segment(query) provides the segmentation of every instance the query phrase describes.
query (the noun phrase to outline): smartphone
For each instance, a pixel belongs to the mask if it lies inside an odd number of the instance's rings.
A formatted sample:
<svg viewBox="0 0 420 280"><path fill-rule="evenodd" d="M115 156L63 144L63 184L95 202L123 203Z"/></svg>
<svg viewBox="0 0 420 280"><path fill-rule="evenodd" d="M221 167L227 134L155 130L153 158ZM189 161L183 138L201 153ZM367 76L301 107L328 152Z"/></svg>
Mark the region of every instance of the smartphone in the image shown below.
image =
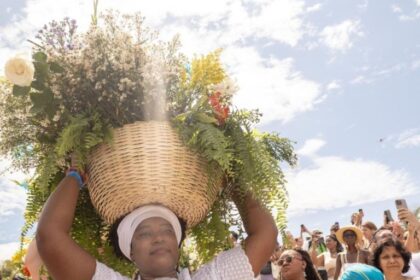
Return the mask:
<svg viewBox="0 0 420 280"><path fill-rule="evenodd" d="M335 222L334 225L339 226L339 222Z"/></svg>
<svg viewBox="0 0 420 280"><path fill-rule="evenodd" d="M364 214L363 209L359 209L359 211L358 209L359 213L363 214L363 212Z"/></svg>
<svg viewBox="0 0 420 280"><path fill-rule="evenodd" d="M397 199L396 201L395 199L396 208L399 209L404 208L408 209L407 204L405 199Z"/></svg>
<svg viewBox="0 0 420 280"><path fill-rule="evenodd" d="M386 222L388 223L392 221L393 221L393 220L390 210L386 210L385 209L384 214L386 218Z"/></svg>

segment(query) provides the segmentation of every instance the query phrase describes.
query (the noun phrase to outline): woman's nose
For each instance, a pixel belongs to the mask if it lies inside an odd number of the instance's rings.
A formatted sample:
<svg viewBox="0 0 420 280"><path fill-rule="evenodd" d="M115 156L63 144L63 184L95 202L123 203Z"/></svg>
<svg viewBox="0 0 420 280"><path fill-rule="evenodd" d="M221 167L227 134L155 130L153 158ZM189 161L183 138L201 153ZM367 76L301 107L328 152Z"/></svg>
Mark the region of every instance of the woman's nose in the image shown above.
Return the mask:
<svg viewBox="0 0 420 280"><path fill-rule="evenodd" d="M156 232L153 236L152 242L155 243L159 243L163 241L163 234L160 232Z"/></svg>

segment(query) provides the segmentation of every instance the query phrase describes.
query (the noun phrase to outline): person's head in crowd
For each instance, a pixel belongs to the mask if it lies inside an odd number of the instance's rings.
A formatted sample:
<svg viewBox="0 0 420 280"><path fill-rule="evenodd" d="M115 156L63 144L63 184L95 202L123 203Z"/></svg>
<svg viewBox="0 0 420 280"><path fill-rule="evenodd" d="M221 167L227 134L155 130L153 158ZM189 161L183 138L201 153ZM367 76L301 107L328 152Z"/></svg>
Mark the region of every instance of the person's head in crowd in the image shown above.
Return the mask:
<svg viewBox="0 0 420 280"><path fill-rule="evenodd" d="M381 242L374 252L373 259L373 265L379 269L384 273L386 279L400 279L402 274L407 272L410 266L409 265L411 258L411 253L407 251L402 243L394 238L389 238Z"/></svg>
<svg viewBox="0 0 420 280"><path fill-rule="evenodd" d="M388 225L380 227L374 234L373 237L373 242L375 242L377 244L381 243L384 240L395 237L392 231L392 226Z"/></svg>
<svg viewBox="0 0 420 280"><path fill-rule="evenodd" d="M352 226L341 227L340 229L336 234L338 240L344 245L349 248L352 247L356 247L362 242L363 238L363 233L358 227Z"/></svg>
<svg viewBox="0 0 420 280"><path fill-rule="evenodd" d="M334 234L338 231L340 227L339 228L339 224L340 223L336 222L330 227L330 234Z"/></svg>
<svg viewBox="0 0 420 280"><path fill-rule="evenodd" d="M380 270L372 266L364 264L354 264L348 268L344 271L342 277L339 279L344 280L382 280L385 278L384 277Z"/></svg>
<svg viewBox="0 0 420 280"><path fill-rule="evenodd" d="M291 250L287 250L282 253L278 261L280 268L280 280L298 280L302 279L311 280L321 280L313 264L309 255L306 251L298 249Z"/></svg>
<svg viewBox="0 0 420 280"><path fill-rule="evenodd" d="M373 237L373 234L377 231L377 227L376 226L373 222L367 221L362 224L362 231L364 236L367 240L371 241Z"/></svg>
<svg viewBox="0 0 420 280"><path fill-rule="evenodd" d="M303 238L302 237L298 237L294 239L295 241L295 245L294 245L295 247L293 248L298 249L302 249L304 242Z"/></svg>
<svg viewBox="0 0 420 280"><path fill-rule="evenodd" d="M336 234L326 235L325 243L327 248L330 252L336 252L338 253L343 251L343 249L340 243L335 235Z"/></svg>

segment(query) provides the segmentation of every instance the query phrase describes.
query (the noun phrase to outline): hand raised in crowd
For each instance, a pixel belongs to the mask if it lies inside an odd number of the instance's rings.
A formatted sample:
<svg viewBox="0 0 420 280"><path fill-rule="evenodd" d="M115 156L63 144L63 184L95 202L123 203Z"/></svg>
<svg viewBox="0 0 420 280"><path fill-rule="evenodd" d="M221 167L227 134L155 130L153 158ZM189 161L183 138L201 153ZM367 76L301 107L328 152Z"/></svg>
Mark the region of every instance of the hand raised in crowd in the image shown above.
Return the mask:
<svg viewBox="0 0 420 280"><path fill-rule="evenodd" d="M403 242L404 240L404 236L403 238L404 232L404 230L399 222L395 221L391 221L390 224L392 227L392 231L394 235L395 236L397 237L399 241Z"/></svg>
<svg viewBox="0 0 420 280"><path fill-rule="evenodd" d="M419 222L414 214L406 208L402 208L398 209L398 217L400 221L407 222L407 229L412 232L417 231L415 230L420 230L420 222Z"/></svg>

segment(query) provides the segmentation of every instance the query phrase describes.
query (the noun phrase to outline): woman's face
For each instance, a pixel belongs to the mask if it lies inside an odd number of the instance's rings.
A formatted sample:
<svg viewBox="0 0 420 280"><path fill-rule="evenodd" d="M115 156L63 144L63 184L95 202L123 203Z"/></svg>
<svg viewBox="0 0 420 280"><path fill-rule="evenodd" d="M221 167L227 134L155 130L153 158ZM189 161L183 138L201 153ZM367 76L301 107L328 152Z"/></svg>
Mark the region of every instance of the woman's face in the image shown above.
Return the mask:
<svg viewBox="0 0 420 280"><path fill-rule="evenodd" d="M351 230L345 230L343 234L343 238L344 242L348 245L354 245L356 243L357 237L355 232Z"/></svg>
<svg viewBox="0 0 420 280"><path fill-rule="evenodd" d="M299 279L304 275L304 271L306 267L306 262L303 260L301 255L297 252L293 250L288 250L284 252L283 252L280 257L278 261L278 263L280 266L280 272L282 276L282 279L288 280Z"/></svg>
<svg viewBox="0 0 420 280"><path fill-rule="evenodd" d="M147 275L155 277L163 277L168 276L174 273L179 259L179 250L175 232L171 224L163 218L157 217L144 220L136 229L132 239L131 258L139 269L142 275Z"/></svg>
<svg viewBox="0 0 420 280"><path fill-rule="evenodd" d="M404 261L401 255L396 249L396 248L392 246L393 247L384 247L383 251L379 257L379 263L381 268L385 275L396 272L401 273L404 267Z"/></svg>
<svg viewBox="0 0 420 280"><path fill-rule="evenodd" d="M333 239L331 237L327 237L325 241L326 247L330 250L332 250L336 248L337 246L337 242Z"/></svg>
<svg viewBox="0 0 420 280"><path fill-rule="evenodd" d="M364 236L367 240L371 240L373 236L374 231L365 226L364 227L363 225L362 230Z"/></svg>

